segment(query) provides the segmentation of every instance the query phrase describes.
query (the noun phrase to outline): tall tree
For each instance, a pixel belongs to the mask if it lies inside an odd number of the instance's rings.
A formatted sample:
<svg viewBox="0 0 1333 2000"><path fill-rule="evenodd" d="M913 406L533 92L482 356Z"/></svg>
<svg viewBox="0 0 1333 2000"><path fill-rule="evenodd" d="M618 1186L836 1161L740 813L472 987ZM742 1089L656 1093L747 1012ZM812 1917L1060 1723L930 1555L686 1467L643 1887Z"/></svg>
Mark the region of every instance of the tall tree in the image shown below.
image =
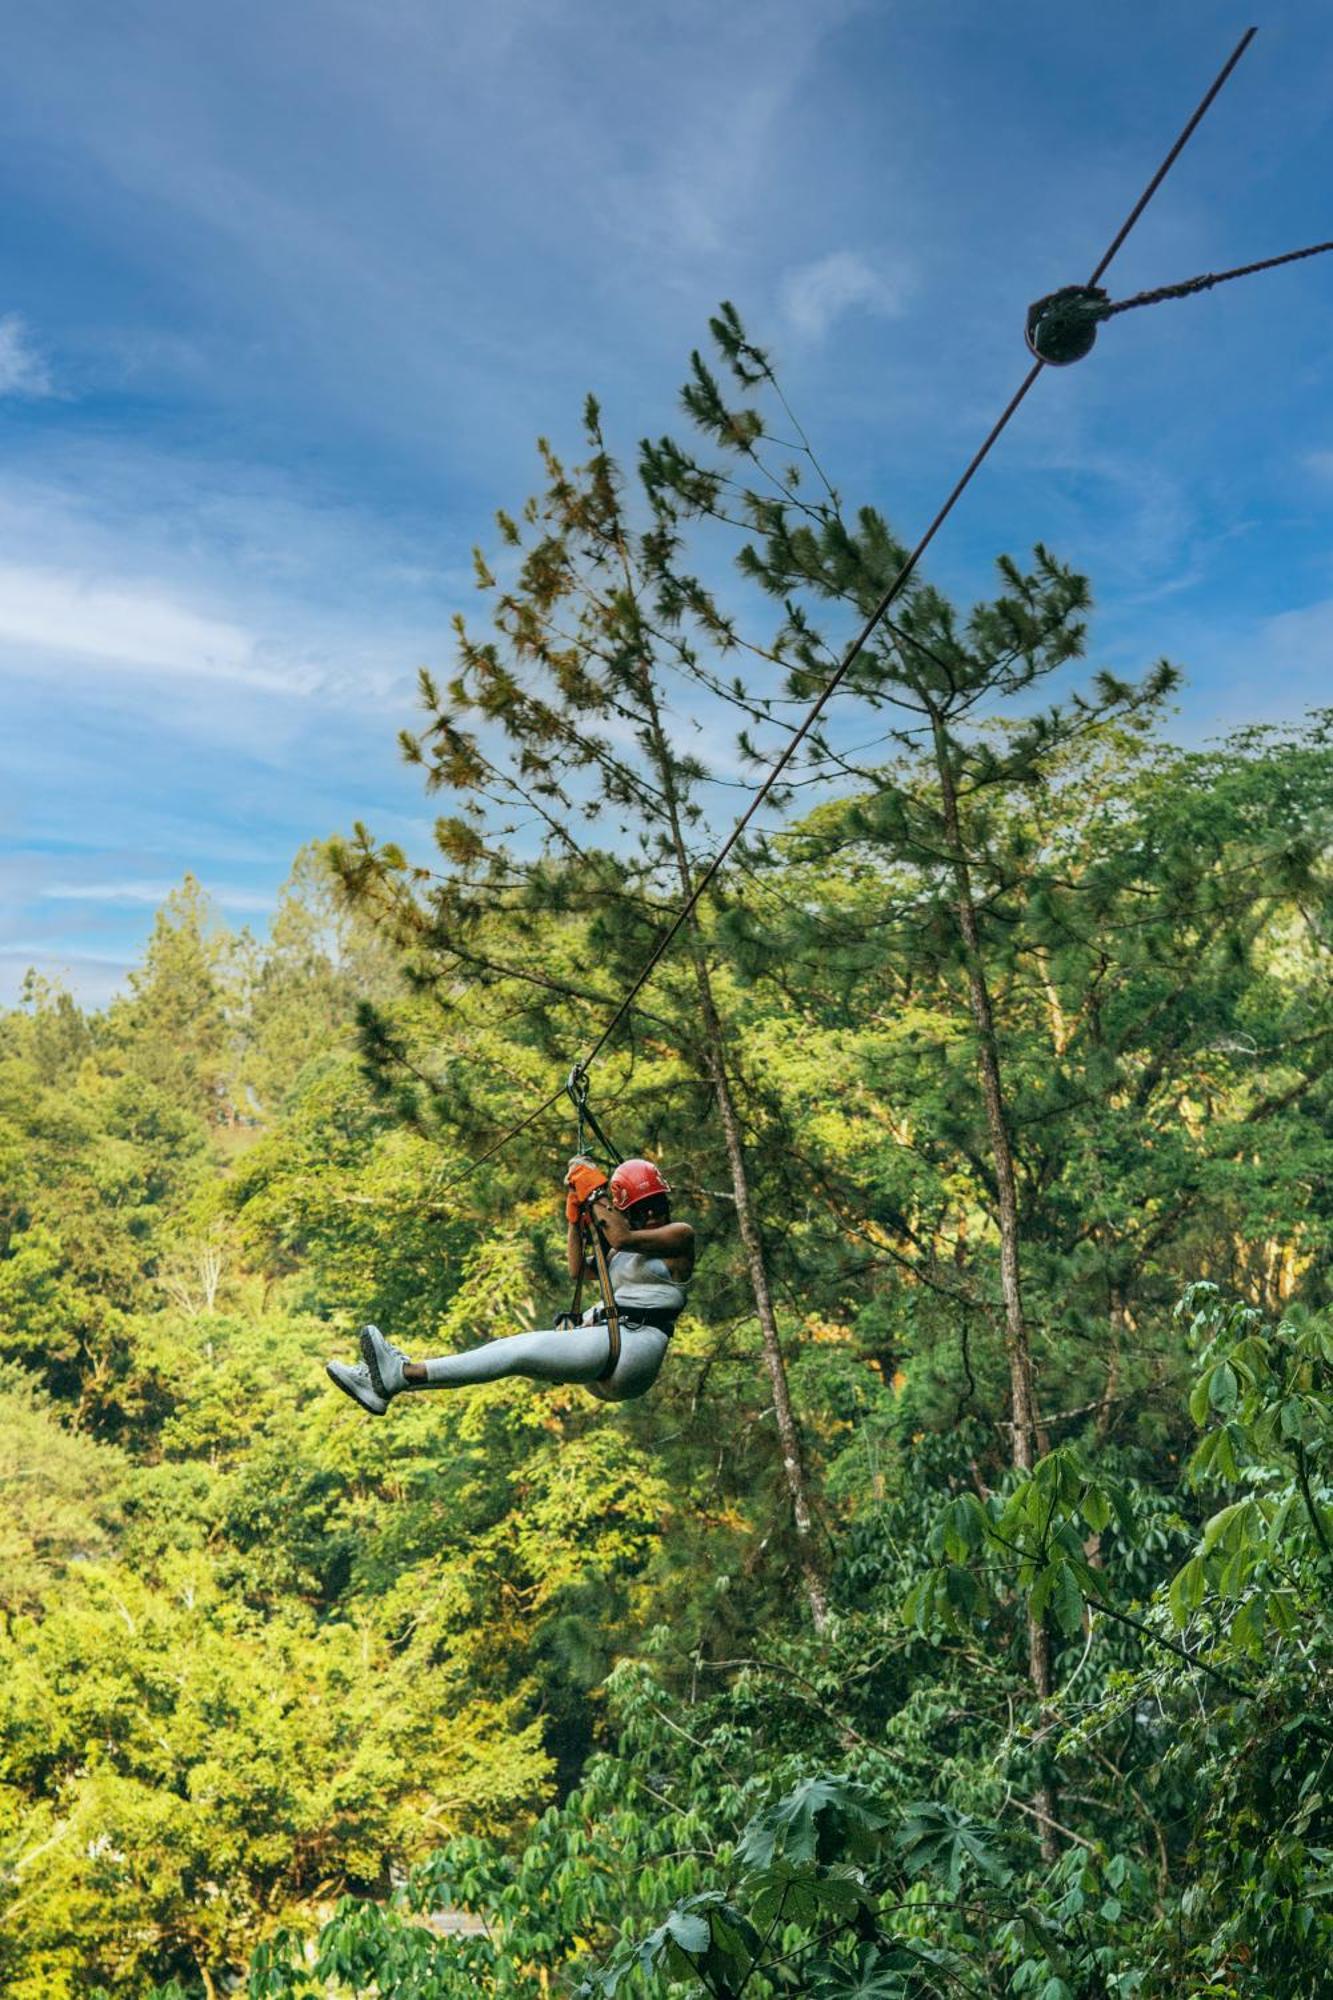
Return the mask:
<svg viewBox="0 0 1333 2000"><path fill-rule="evenodd" d="M989 1152L993 1221L998 1235L1000 1307L1009 1378L1012 1464L1025 1473L1044 1442L1025 1305L1013 1125L993 995L996 931L1003 956L1004 900L1029 864L999 809L1006 800L1053 783L1072 746L1108 722L1159 706L1177 677L1164 663L1138 688L1099 674L1092 692L1032 713L1033 692L1083 651L1087 583L1038 546L1031 570L1000 558L1001 595L960 619L944 595L915 577L861 649L844 682L848 695L885 718L884 741L896 764L876 772L839 747L829 727L814 732L803 767L808 775L871 787L851 810L856 831L911 874L910 920L898 932L910 952L926 948L952 965L966 996ZM700 579L677 562L682 524L707 519L747 535L737 555L743 574L783 607L783 620L767 654L786 665L785 696L811 703L839 665L839 633L860 628L904 569L909 556L878 509L864 505L851 520L797 425L799 463L778 471L771 457L792 444L774 426L790 414L768 357L749 340L733 308L726 305L710 324L720 359L743 397L767 396L776 420L753 401L729 404L715 374L696 351L684 406L715 455L705 459L670 438L642 448L642 474L662 522L663 597L717 644L735 646L738 628ZM1033 1616L1028 1627L1029 1671L1039 1701L1050 1693L1048 1641L1043 1621ZM775 706L736 686L731 696L767 723ZM1050 1823L1052 1799L1044 1792L1037 1806Z"/></svg>
<svg viewBox="0 0 1333 2000"><path fill-rule="evenodd" d="M242 1080L250 1099L266 1119L273 1119L306 1066L354 1042L355 1010L360 1001L391 998L400 985L397 969L382 940L340 897L324 843L311 842L296 854L262 947L249 940L244 1016Z"/></svg>
<svg viewBox="0 0 1333 2000"><path fill-rule="evenodd" d="M691 682L694 649L655 612L664 559L659 525L636 528L626 504L623 478L606 448L597 404L590 398L584 414L589 459L571 470L542 442L546 487L517 520L500 516L511 575L503 584L479 553L478 581L493 598L493 636L478 641L459 620L460 670L445 692L423 674L427 726L404 742L408 756L424 766L429 787L454 792L461 810L436 829L448 872L437 882L410 879L396 850L376 849L365 835L339 859L350 894L378 908L433 990L467 971L527 989L546 1007L553 993L583 1034L607 1021L619 986L636 974L695 885L708 771L686 745L686 726L672 706L670 681ZM737 1100L734 1052L719 1002L707 928L696 912L684 938L685 980L674 970L657 981L639 1017L649 1034L665 1033L689 1073L706 1082L719 1121L746 1272L758 1324L806 1596L816 1625L827 1615L814 1515ZM485 920L503 912L509 935L523 936L524 919L560 909L580 915L599 968L576 989L555 981L535 963L500 962L486 947ZM514 842L514 813L525 820L525 846Z"/></svg>
<svg viewBox="0 0 1333 2000"><path fill-rule="evenodd" d="M210 1126L225 1124L236 1114L238 1045L235 1029L237 990L234 940L218 922L213 905L196 878L188 873L158 910L142 966L130 973L130 996L114 1004L109 1025L127 1068L159 1087L168 1097Z"/></svg>

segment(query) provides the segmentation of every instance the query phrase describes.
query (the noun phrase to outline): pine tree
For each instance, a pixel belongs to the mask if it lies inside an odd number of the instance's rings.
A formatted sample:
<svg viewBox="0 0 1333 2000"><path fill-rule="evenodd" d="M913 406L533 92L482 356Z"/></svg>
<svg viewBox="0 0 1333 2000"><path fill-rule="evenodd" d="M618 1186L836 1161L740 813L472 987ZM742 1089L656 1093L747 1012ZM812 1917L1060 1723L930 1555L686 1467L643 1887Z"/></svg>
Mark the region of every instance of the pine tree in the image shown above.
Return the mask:
<svg viewBox="0 0 1333 2000"><path fill-rule="evenodd" d="M674 684L690 689L694 649L657 611L656 596L666 569L659 522L645 534L631 520L620 472L607 450L596 402L585 408L586 462L571 469L542 441L545 490L515 519L499 516L510 575L502 582L478 552L478 583L493 599L492 636L480 641L458 620L460 670L444 693L423 674L426 726L403 744L432 789L453 793L459 809L436 826L444 874L408 869L400 851L376 847L364 830L336 856L346 889L408 952L415 982L449 1012L452 980L483 981L529 998L534 1036L554 1059L600 1031L696 883L708 824L702 797L710 773L683 741L686 726L671 699ZM718 994L716 964L704 915L696 910L686 928L679 962L664 966L612 1045L632 1051L642 1035L655 1039L716 1112L773 1407L801 1574L815 1625L827 1615L813 1510L738 1105L736 1059ZM589 967L574 978L554 976L546 960L553 914L578 926ZM372 1018L370 1044L385 1068L403 1062L404 1049Z"/></svg>
<svg viewBox="0 0 1333 2000"><path fill-rule="evenodd" d="M1050 783L1072 747L1094 730L1159 706L1177 678L1164 662L1137 688L1100 674L1091 693L1031 713L1032 692L1083 651L1087 583L1038 546L1031 570L1000 558L1001 595L960 619L943 595L915 576L866 643L843 683L846 694L885 719L883 738L895 768L871 770L840 749L827 722L813 733L797 768L808 778L869 786L833 839L858 838L912 874L911 940L951 962L966 995L989 1151L1009 1389L1012 1463L1026 1473L1044 1442L1025 1304L1012 1119L994 1003L990 929L1023 857L1005 849L995 805ZM640 470L661 522L664 593L693 626L725 650L742 645L738 628L701 580L678 561L683 525L702 519L743 533L737 559L742 574L783 607L782 624L767 648L748 647L784 669L781 697L811 703L840 664L839 632L857 630L893 585L909 556L878 509L865 505L850 520L784 399L768 356L751 342L733 308L725 304L710 326L721 361L744 398L765 393L797 431L796 442L781 436L755 400L728 404L717 376L696 351L683 405L714 455L705 459L670 437L643 446ZM708 670L706 684L767 725L774 720L780 690L759 695ZM1050 1696L1049 1644L1042 1620L1028 1619L1029 1673L1039 1703ZM1044 1787L1035 1801L1051 1843L1052 1798ZM794 448L797 460L779 471L773 457Z"/></svg>
<svg viewBox="0 0 1333 2000"><path fill-rule="evenodd" d="M233 940L218 922L211 901L194 876L187 874L158 910L142 966L130 973L130 996L113 1007L110 1024L127 1069L159 1087L169 1099L209 1125L225 1124L234 1118L239 1047L235 1029L237 987Z"/></svg>

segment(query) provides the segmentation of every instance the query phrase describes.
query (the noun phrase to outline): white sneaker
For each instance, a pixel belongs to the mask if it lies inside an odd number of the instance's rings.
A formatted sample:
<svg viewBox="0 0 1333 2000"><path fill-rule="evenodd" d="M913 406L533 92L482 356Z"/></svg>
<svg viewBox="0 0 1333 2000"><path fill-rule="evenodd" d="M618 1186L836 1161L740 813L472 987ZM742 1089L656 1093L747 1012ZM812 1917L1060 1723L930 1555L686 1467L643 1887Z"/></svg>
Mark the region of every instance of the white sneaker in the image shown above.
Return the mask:
<svg viewBox="0 0 1333 2000"><path fill-rule="evenodd" d="M381 1415L388 1409L388 1399L377 1392L368 1367L364 1361L353 1365L333 1360L326 1363L326 1373L336 1385L371 1414Z"/></svg>
<svg viewBox="0 0 1333 2000"><path fill-rule="evenodd" d="M360 1346L362 1359L376 1394L386 1405L391 1398L411 1387L404 1372L410 1358L404 1351L386 1339L375 1325L367 1324L360 1331Z"/></svg>

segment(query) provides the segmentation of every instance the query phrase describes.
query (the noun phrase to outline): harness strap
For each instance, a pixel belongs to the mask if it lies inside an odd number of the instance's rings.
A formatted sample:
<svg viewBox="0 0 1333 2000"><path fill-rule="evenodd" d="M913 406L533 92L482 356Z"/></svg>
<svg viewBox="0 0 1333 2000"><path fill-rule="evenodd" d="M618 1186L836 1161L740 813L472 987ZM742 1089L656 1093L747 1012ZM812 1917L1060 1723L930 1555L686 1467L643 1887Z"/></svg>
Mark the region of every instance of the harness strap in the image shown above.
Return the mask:
<svg viewBox="0 0 1333 2000"><path fill-rule="evenodd" d="M621 1347L620 1318L611 1283L605 1248L600 1231L595 1221L591 1221L589 1233L597 1275L605 1312L608 1335L608 1363L596 1380L605 1382L613 1375L620 1359Z"/></svg>
<svg viewBox="0 0 1333 2000"><path fill-rule="evenodd" d="M605 1381L615 1372L621 1353L620 1321L611 1283L604 1242L597 1224L585 1204L581 1225L586 1238L591 1244L608 1332L608 1363L596 1380ZM589 1084L585 1064L575 1063L564 1088L575 1108L577 1124L577 1151L584 1154L586 1148L585 1127L590 1127L606 1155L617 1165L622 1158L599 1123L588 1102ZM572 1327L579 1319L584 1274L581 1262L572 1303L568 1313L557 1316L557 1327Z"/></svg>
<svg viewBox="0 0 1333 2000"><path fill-rule="evenodd" d="M662 1332L669 1340L672 1336L680 1313L662 1309L622 1305L620 1309L622 1314L622 1320L634 1326L647 1326Z"/></svg>
<svg viewBox="0 0 1333 2000"><path fill-rule="evenodd" d="M576 1279L573 1297L569 1309L556 1315L553 1323L557 1330L567 1330L573 1328L580 1320L584 1274L581 1262L579 1273Z"/></svg>

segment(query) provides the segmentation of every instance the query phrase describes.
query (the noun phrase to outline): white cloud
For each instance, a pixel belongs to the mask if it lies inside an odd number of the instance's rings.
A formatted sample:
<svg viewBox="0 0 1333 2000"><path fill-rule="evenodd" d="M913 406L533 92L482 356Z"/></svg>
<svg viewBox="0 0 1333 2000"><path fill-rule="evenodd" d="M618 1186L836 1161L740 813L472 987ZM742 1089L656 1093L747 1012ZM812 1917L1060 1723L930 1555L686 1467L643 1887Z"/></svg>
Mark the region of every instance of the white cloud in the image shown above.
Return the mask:
<svg viewBox="0 0 1333 2000"><path fill-rule="evenodd" d="M0 949L0 1004L13 1007L18 1001L25 975L30 970L70 991L78 1002L87 1007L106 1006L122 989L135 960L127 955L54 952L49 944L29 946L21 944Z"/></svg>
<svg viewBox="0 0 1333 2000"><path fill-rule="evenodd" d="M780 283L780 305L787 320L797 334L814 341L823 338L835 320L850 309L860 308L883 317L899 317L912 288L910 279L901 267L876 266L860 252L841 250L787 272Z"/></svg>
<svg viewBox="0 0 1333 2000"><path fill-rule="evenodd" d="M110 952L74 952L54 953L49 940L45 942L28 943L22 942L6 946L0 956L7 962L34 964L40 959L50 961L57 955L62 964L81 964L95 966L108 966L127 971L133 962L121 954Z"/></svg>
<svg viewBox="0 0 1333 2000"><path fill-rule="evenodd" d="M219 467L134 445L91 440L44 447L44 475L0 467L0 681L50 682L56 676L140 716L146 731L165 719L206 740L251 743L266 756L299 737L317 712L412 719L417 664L447 665L452 653L448 619L472 579L443 563L428 563L426 537L418 527L383 523L361 508L310 500L283 478L230 465Z"/></svg>
<svg viewBox="0 0 1333 2000"><path fill-rule="evenodd" d="M179 884L166 881L129 880L125 881L79 883L71 882L53 884L38 891L39 899L94 903L114 903L157 907L162 904ZM242 889L209 887L206 893L223 909L266 913L276 905L273 895Z"/></svg>
<svg viewBox="0 0 1333 2000"><path fill-rule="evenodd" d="M155 587L134 583L92 582L77 572L21 566L0 567L0 643L32 647L143 668L170 669L179 674L263 682L273 680L254 667L251 635L235 624L199 614Z"/></svg>
<svg viewBox="0 0 1333 2000"><path fill-rule="evenodd" d="M1305 453L1301 461L1305 469L1320 480L1333 482L1333 449L1315 449Z"/></svg>
<svg viewBox="0 0 1333 2000"><path fill-rule="evenodd" d="M54 394L54 388L46 362L33 345L26 323L20 314L12 312L0 318L0 395L40 398Z"/></svg>

